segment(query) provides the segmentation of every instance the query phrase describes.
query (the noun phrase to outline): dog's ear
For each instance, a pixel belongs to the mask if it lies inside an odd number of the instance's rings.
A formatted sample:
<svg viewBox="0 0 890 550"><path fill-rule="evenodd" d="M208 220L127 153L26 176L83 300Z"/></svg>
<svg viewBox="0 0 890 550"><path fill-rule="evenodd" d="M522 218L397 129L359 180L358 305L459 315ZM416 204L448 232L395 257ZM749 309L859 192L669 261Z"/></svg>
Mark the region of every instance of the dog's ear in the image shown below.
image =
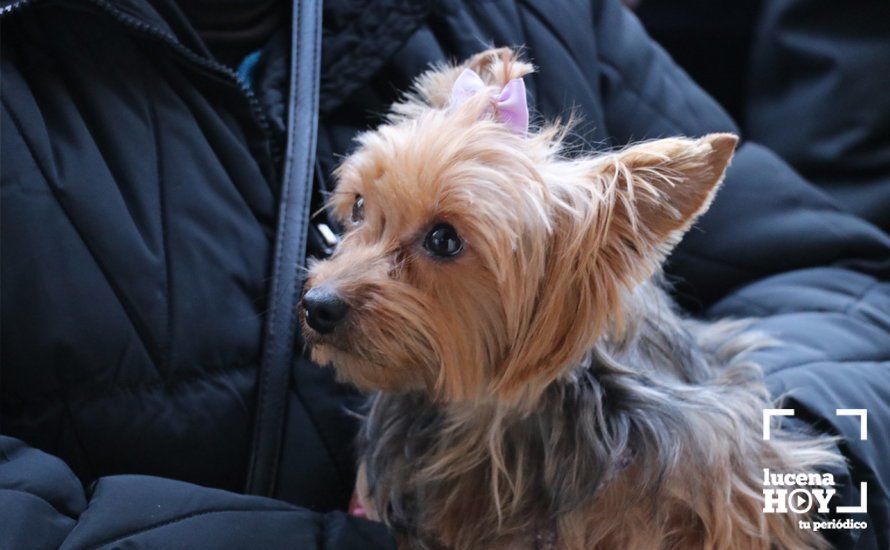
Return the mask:
<svg viewBox="0 0 890 550"><path fill-rule="evenodd" d="M545 177L557 205L546 268L536 296L534 310L521 329L494 389L510 399L529 397L529 392L541 391L569 366L577 364L609 327L620 328L623 322L622 296L655 273L668 252L710 203L734 152L738 137L730 134L712 134L699 139L671 138L639 144L618 152L592 158L557 162Z"/></svg>
<svg viewBox="0 0 890 550"><path fill-rule="evenodd" d="M486 85L502 88L511 80L522 77L533 72L534 68L531 64L521 60L518 52L510 48L503 47L490 49L476 54L458 65L443 65L437 66L421 74L415 81L412 91L392 106L392 114L398 118L412 118L428 108L440 109L448 106L454 84L460 75L468 68L478 74Z"/></svg>
<svg viewBox="0 0 890 550"><path fill-rule="evenodd" d="M592 226L578 228L596 245L600 263L612 263L609 268L616 278L630 279L633 284L649 277L693 223L710 205L733 155L738 138L731 134L711 134L699 139L673 138L645 142L593 160L590 176L595 197L601 199L592 219L580 223L593 222ZM591 182L575 182L582 187Z"/></svg>

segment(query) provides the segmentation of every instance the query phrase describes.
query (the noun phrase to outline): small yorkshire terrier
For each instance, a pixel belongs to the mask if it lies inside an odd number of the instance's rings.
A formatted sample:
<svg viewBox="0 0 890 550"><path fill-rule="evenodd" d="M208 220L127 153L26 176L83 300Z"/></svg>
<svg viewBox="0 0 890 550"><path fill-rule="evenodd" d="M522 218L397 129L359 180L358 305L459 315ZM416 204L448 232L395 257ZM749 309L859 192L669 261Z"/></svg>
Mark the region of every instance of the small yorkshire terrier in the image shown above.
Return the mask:
<svg viewBox="0 0 890 550"><path fill-rule="evenodd" d="M562 145L570 125L555 124L530 131L523 78L534 69L507 48L480 53L461 65L435 68L420 76L413 91L395 104L385 125L358 137L358 149L341 164L329 208L346 230L332 258L311 264L300 315L315 361L335 366L339 378L375 393L362 429L358 495L369 516L391 526L403 547L443 548L767 549L823 548L821 536L798 526L799 514L764 514L763 470L810 474L840 461L829 440L773 429L770 441L762 439L763 408L772 407L759 369L745 354L768 343L740 321L702 322L683 317L660 284L660 263L715 195L738 141L732 134L661 139L594 156L568 155Z"/></svg>

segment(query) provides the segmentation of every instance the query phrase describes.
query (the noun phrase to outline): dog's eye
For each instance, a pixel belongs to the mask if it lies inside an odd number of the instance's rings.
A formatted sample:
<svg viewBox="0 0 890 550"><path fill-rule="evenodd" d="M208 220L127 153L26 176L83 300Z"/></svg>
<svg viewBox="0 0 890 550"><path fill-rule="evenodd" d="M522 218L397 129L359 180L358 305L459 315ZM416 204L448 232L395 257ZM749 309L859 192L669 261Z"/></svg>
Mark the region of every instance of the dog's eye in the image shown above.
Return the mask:
<svg viewBox="0 0 890 550"><path fill-rule="evenodd" d="M463 243L453 226L446 224L438 224L427 235L424 242L424 246L428 252L437 257L453 257L460 253L463 247Z"/></svg>
<svg viewBox="0 0 890 550"><path fill-rule="evenodd" d="M351 220L353 223L357 223L361 222L364 218L364 200L361 195L357 195L356 199L353 205L351 215Z"/></svg>

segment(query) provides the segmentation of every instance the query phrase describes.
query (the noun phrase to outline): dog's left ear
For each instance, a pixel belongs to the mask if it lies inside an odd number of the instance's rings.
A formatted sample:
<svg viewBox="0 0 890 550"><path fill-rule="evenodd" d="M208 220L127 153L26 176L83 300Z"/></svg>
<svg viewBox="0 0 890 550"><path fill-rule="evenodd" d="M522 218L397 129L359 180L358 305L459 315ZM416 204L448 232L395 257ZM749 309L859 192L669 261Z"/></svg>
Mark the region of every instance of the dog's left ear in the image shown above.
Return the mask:
<svg viewBox="0 0 890 550"><path fill-rule="evenodd" d="M635 283L649 277L700 214L706 211L718 188L733 155L738 138L731 134L711 134L699 139L671 138L641 143L614 154L601 157L593 162L593 183L604 199L593 228L587 228L588 236L599 243L601 259L617 278Z"/></svg>
<svg viewBox="0 0 890 550"><path fill-rule="evenodd" d="M533 311L518 324L510 354L495 381L494 389L506 399L517 401L533 396L570 367L577 364L609 327L620 329L623 324L622 296L654 273L672 247L710 203L733 154L738 138L730 134L712 134L699 139L673 138L642 143L616 153L557 163L547 175L552 196L557 199L556 214L548 245L549 252L542 277L535 291Z"/></svg>

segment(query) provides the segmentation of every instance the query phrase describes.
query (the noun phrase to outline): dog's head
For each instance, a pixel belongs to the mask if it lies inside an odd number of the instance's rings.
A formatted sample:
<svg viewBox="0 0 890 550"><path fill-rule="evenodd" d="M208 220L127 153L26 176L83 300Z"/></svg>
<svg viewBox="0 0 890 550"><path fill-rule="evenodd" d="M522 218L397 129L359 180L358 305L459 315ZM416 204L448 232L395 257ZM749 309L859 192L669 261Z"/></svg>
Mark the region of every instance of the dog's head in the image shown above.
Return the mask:
<svg viewBox="0 0 890 550"><path fill-rule="evenodd" d="M337 170L338 183L330 208L347 230L331 259L312 264L301 309L305 336L318 363L334 365L340 377L363 388L390 391L423 390L440 400L492 399L513 400L530 399L587 353L604 331L621 323L622 295L652 275L680 236L707 207L732 156L737 138L727 134L713 134L700 139L671 138L639 144L617 152L570 159L560 155L561 130L553 126L527 134L497 111L504 87L531 69L503 49L470 60L485 84L457 104L442 88L453 86L461 67L440 69L422 76L417 93L399 105L389 123L361 136L357 150Z"/></svg>

